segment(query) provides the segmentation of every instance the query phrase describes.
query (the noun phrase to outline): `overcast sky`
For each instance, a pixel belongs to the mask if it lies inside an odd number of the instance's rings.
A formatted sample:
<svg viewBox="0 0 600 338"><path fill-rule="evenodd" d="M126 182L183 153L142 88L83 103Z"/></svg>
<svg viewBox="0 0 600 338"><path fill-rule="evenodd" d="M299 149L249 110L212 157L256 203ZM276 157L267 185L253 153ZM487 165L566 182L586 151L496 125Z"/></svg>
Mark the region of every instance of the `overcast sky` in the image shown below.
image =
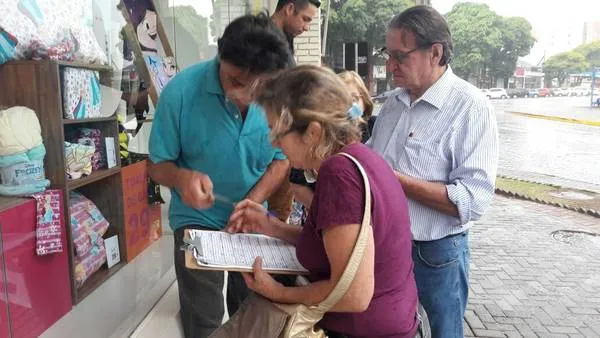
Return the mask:
<svg viewBox="0 0 600 338"><path fill-rule="evenodd" d="M574 48L582 42L583 36L583 25L584 21L600 20L600 0L579 0L557 1L553 3L548 0L471 0L470 2L487 3L492 10L503 16L522 16L529 20L534 29L534 35L538 41L534 47L530 55L525 58L528 62L537 64L544 55L548 56ZM201 16L209 17L212 13L212 7L211 0L169 0L172 5L192 5ZM432 0L433 7L444 14L450 11L455 4L462 1L456 0Z"/></svg>

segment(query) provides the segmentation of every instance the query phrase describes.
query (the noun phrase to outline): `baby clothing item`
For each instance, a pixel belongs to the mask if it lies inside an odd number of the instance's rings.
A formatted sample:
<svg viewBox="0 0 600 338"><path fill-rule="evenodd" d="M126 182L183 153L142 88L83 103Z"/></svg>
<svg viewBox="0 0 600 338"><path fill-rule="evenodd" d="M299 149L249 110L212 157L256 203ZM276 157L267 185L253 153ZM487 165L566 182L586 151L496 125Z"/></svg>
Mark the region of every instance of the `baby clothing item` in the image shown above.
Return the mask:
<svg viewBox="0 0 600 338"><path fill-rule="evenodd" d="M36 218L37 222L36 227L36 252L39 256L62 252L63 248L61 238L62 233L61 224L61 211L60 207L61 203L61 193L57 190L49 190L32 195L37 204L36 208L37 212Z"/></svg>
<svg viewBox="0 0 600 338"><path fill-rule="evenodd" d="M25 107L14 107L0 111L0 194L12 196L24 196L44 191L50 184L45 175L43 163L46 153L41 136L41 128L37 116L33 110Z"/></svg>
<svg viewBox="0 0 600 338"><path fill-rule="evenodd" d="M77 179L83 176L92 174L92 158L95 152L95 145L87 145L65 142L65 150L66 172L70 179Z"/></svg>
<svg viewBox="0 0 600 338"><path fill-rule="evenodd" d="M80 119L100 117L101 99L101 90L98 73L90 70L67 67L62 70L63 104L64 117L68 119Z"/></svg>
<svg viewBox="0 0 600 338"><path fill-rule="evenodd" d="M23 153L42 144L41 129L39 121L35 112L27 107L17 106L4 110L0 110L0 156L19 154Z"/></svg>
<svg viewBox="0 0 600 338"><path fill-rule="evenodd" d="M100 243L109 226L109 224L95 204L84 196L76 192L71 192L69 203L70 219L73 242L75 247L76 256L83 257L91 250Z"/></svg>
<svg viewBox="0 0 600 338"><path fill-rule="evenodd" d="M100 237L91 250L83 256L75 256L73 261L74 265L74 275L76 287L80 288L85 282L94 272L98 271L107 260L106 257L106 250L104 244L104 240Z"/></svg>
<svg viewBox="0 0 600 338"><path fill-rule="evenodd" d="M73 0L0 0L1 13L0 18L0 64L12 59L46 59L70 61L78 61L84 63L107 63L107 58L104 51L93 32L93 10L91 1ZM2 34L3 30L7 34Z"/></svg>
<svg viewBox="0 0 600 338"><path fill-rule="evenodd" d="M106 159L106 155L104 143L102 141L102 135L99 129L81 128L76 130L76 135L77 143L81 144L95 147L95 151L92 157L92 170L95 171L107 168Z"/></svg>

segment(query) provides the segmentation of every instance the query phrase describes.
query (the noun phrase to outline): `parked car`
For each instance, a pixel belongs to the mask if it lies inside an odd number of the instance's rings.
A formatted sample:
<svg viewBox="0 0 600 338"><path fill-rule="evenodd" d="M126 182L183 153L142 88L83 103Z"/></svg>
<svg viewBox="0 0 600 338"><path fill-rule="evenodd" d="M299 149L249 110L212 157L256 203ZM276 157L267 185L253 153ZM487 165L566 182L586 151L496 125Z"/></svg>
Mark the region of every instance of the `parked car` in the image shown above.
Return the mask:
<svg viewBox="0 0 600 338"><path fill-rule="evenodd" d="M509 97L514 98L523 97L527 97L528 93L528 89L524 88L512 88L507 90L507 93Z"/></svg>
<svg viewBox="0 0 600 338"><path fill-rule="evenodd" d="M564 88L551 88L550 91L550 95L553 96L567 96L568 94L568 90Z"/></svg>
<svg viewBox="0 0 600 338"><path fill-rule="evenodd" d="M568 91L568 96L585 96L590 95L591 91L591 89L587 87L583 86L579 86L577 87L569 88Z"/></svg>
<svg viewBox="0 0 600 338"><path fill-rule="evenodd" d="M532 97L536 98L540 96L539 95L538 89L528 89L527 97Z"/></svg>
<svg viewBox="0 0 600 338"><path fill-rule="evenodd" d="M575 88L580 92L581 96L587 96L591 95L591 88L586 86L580 86Z"/></svg>
<svg viewBox="0 0 600 338"><path fill-rule="evenodd" d="M490 88L488 94L490 99L504 99L508 98L508 95L505 89L501 88Z"/></svg>
<svg viewBox="0 0 600 338"><path fill-rule="evenodd" d="M547 97L551 95L550 90L547 88L539 88L538 91L538 96L541 97Z"/></svg>
<svg viewBox="0 0 600 338"><path fill-rule="evenodd" d="M481 89L482 93L489 99L491 98L491 95L489 90L487 89Z"/></svg>

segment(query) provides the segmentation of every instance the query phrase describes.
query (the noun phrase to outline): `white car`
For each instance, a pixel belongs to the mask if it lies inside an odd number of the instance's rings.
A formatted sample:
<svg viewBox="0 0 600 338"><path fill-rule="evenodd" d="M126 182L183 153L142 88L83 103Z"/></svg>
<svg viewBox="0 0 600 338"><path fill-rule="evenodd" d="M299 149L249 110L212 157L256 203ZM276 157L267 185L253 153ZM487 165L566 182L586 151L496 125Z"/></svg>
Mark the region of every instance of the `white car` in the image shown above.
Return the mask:
<svg viewBox="0 0 600 338"><path fill-rule="evenodd" d="M501 88L491 88L485 95L489 97L491 99L504 99L508 98L508 95L505 89Z"/></svg>
<svg viewBox="0 0 600 338"><path fill-rule="evenodd" d="M587 87L581 86L577 87L569 88L568 91L568 96L583 96L590 95L591 91L591 89Z"/></svg>

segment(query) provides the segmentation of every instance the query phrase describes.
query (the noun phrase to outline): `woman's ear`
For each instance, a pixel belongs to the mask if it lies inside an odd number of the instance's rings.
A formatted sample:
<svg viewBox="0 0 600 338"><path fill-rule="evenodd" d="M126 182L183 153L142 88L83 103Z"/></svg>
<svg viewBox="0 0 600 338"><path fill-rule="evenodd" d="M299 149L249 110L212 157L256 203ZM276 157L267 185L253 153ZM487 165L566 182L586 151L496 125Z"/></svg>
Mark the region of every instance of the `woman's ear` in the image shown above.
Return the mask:
<svg viewBox="0 0 600 338"><path fill-rule="evenodd" d="M313 121L311 122L310 122L306 130L303 135L303 142L312 146L318 144L321 140L323 129L323 127L319 122Z"/></svg>

